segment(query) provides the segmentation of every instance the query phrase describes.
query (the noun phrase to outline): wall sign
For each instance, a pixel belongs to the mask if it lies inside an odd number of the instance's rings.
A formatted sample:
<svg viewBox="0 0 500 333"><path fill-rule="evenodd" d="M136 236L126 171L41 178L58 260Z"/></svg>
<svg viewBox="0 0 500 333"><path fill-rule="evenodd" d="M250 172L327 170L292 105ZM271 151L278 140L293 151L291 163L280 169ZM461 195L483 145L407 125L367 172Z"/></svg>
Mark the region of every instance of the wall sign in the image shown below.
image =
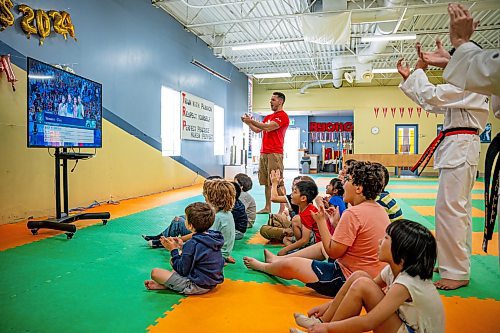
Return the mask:
<svg viewBox="0 0 500 333"><path fill-rule="evenodd" d="M55 33L63 35L66 40L68 34L76 41L74 25L72 23L70 14L65 11L60 11L52 10L46 11L39 9L33 9L29 6L25 4L17 5L17 11L23 15L20 21L20 26L27 36L28 40L32 34L37 34L40 38L40 45L43 45L44 39L50 35L52 27ZM0 31L14 24L15 19L12 11L13 5L11 0L0 0Z"/></svg>
<svg viewBox="0 0 500 333"><path fill-rule="evenodd" d="M214 107L214 103L190 94L186 92L181 92L181 139L187 140L210 141L214 141L214 122L213 117Z"/></svg>
<svg viewBox="0 0 500 333"><path fill-rule="evenodd" d="M309 125L309 132L352 132L354 128L353 122L343 122L345 123L339 122L310 122Z"/></svg>

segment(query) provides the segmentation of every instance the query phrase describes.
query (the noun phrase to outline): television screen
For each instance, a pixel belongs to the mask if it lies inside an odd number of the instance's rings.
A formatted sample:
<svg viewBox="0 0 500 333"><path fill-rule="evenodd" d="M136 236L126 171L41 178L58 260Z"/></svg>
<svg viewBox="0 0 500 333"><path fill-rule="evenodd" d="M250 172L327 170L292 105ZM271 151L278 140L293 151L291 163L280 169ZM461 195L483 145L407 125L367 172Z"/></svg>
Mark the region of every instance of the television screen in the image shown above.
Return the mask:
<svg viewBox="0 0 500 333"><path fill-rule="evenodd" d="M28 113L28 147L81 147L98 148L102 147L102 85L98 83L28 57L28 87L27 91L28 101L27 105Z"/></svg>

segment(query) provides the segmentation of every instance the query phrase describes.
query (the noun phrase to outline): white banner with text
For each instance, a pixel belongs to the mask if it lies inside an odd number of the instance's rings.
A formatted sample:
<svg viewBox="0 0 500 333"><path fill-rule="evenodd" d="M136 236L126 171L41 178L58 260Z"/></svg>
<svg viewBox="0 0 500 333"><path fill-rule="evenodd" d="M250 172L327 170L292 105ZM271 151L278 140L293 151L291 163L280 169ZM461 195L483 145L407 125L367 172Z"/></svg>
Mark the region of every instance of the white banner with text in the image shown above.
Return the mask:
<svg viewBox="0 0 500 333"><path fill-rule="evenodd" d="M198 97L183 91L181 93L181 139L186 140L214 141L214 122L213 118L214 110L214 103Z"/></svg>

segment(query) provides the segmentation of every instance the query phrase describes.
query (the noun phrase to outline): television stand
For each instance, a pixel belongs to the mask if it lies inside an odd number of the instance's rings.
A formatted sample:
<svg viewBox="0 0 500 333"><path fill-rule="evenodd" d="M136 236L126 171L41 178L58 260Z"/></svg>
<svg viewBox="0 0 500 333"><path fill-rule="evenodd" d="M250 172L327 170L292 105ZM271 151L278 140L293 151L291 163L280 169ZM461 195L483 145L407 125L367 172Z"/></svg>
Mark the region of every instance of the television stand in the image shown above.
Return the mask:
<svg viewBox="0 0 500 333"><path fill-rule="evenodd" d="M87 159L93 156L92 154L67 152L67 148L56 148L55 156L55 170L56 204L56 214L55 218L39 221L28 221L27 226L31 231L33 235L37 234L40 228L51 229L65 231L67 238L71 239L76 231L76 226L70 223L78 220L97 219L101 219L105 226L110 216L110 212L81 213L79 214L69 215L68 202L68 175L67 160ZM62 166L63 188L63 199L64 211L61 211L61 197L60 188L61 168Z"/></svg>

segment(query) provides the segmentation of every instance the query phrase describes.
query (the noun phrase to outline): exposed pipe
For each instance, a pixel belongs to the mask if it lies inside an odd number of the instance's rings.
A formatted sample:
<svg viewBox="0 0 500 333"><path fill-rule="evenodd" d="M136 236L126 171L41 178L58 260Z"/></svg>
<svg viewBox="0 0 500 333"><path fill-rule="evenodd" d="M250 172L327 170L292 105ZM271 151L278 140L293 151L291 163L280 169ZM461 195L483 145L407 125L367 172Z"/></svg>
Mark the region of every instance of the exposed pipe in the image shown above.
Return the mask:
<svg viewBox="0 0 500 333"><path fill-rule="evenodd" d="M390 41L378 41L372 43L358 53L358 57L354 62L351 57L348 61L344 58L332 61L332 80L335 88L340 88L342 85L342 80L344 72L347 67L356 67L356 61L362 64L366 64L377 58L381 52L385 49L389 42ZM374 35L381 35L393 33L398 29L404 17L406 10L397 22L386 22L377 24ZM403 0L384 0L384 6L388 8L393 8L398 6L403 3Z"/></svg>
<svg viewBox="0 0 500 333"><path fill-rule="evenodd" d="M315 81L307 84L300 89L300 94L305 94L305 91L309 88L321 85L322 84L329 84L333 82L330 80L318 80L320 81Z"/></svg>

